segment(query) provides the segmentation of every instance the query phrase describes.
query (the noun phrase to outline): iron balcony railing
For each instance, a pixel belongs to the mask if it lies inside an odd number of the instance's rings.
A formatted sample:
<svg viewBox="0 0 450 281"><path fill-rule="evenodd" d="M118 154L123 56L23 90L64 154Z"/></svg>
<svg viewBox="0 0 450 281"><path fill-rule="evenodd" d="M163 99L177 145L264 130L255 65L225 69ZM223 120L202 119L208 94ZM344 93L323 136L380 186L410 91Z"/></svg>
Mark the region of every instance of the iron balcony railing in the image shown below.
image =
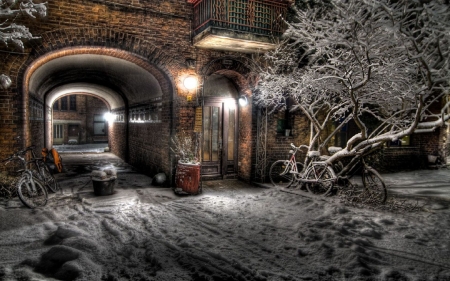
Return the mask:
<svg viewBox="0 0 450 281"><path fill-rule="evenodd" d="M262 35L280 36L285 30L285 25L283 20L286 16L288 8L288 3L284 1L266 0L199 0L195 1L191 0L194 5L194 36L199 34L208 28L213 27Z"/></svg>

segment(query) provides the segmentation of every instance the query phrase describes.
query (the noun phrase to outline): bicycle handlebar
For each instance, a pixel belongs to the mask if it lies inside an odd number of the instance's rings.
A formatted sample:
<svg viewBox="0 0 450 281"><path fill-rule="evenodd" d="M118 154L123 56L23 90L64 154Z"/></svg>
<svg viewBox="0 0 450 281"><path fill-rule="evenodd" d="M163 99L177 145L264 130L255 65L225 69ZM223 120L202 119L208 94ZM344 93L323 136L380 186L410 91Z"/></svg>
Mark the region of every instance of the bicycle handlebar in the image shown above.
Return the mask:
<svg viewBox="0 0 450 281"><path fill-rule="evenodd" d="M14 159L15 158L20 158L18 159L23 160L21 156L25 155L28 151L32 151L36 146L35 145L31 145L22 150L20 150L16 152L10 156L5 159L4 159L0 162L8 162Z"/></svg>
<svg viewBox="0 0 450 281"><path fill-rule="evenodd" d="M15 159L20 159L18 160L24 161L24 160L23 156L22 158L20 152L22 152L24 151L20 151L16 153L15 153L7 158L2 160L1 162L6 164L4 165L6 165L11 161Z"/></svg>
<svg viewBox="0 0 450 281"><path fill-rule="evenodd" d="M309 149L310 148L306 145L301 145L298 147L297 147L292 143L291 142L291 147L297 150L299 150L303 148Z"/></svg>

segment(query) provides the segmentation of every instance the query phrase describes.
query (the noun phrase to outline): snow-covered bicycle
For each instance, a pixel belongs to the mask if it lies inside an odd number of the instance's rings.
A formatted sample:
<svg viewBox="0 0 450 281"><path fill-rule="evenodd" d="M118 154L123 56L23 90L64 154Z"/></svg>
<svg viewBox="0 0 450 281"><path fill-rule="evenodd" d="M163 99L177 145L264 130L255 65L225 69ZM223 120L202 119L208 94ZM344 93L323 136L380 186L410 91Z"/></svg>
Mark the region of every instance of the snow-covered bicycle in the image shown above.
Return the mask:
<svg viewBox="0 0 450 281"><path fill-rule="evenodd" d="M300 184L300 188L304 187L311 193L325 196L331 193L335 185L346 188L353 185L350 180L355 174L361 174L363 186L363 192L369 196L378 203L385 203L387 196L386 186L382 178L375 169L367 165L362 154L355 156L345 167L340 161L331 166L325 162L326 158L317 151L309 151L309 147L305 145L301 145L297 147L293 144L291 144L290 156L289 160L278 160L273 163L269 171L269 178L274 186L282 188L287 188L293 185L296 186ZM306 149L307 153L306 158L306 167L301 163L296 161L296 153L302 149Z"/></svg>
<svg viewBox="0 0 450 281"><path fill-rule="evenodd" d="M26 150L22 150L15 153L2 161L6 164L13 161L18 163L20 168L16 172L20 174L17 180L13 182L13 188L16 188L18 197L26 207L32 208L41 207L46 205L48 198L48 194L44 185L38 178L34 177L32 170L27 168L27 162L24 157Z"/></svg>

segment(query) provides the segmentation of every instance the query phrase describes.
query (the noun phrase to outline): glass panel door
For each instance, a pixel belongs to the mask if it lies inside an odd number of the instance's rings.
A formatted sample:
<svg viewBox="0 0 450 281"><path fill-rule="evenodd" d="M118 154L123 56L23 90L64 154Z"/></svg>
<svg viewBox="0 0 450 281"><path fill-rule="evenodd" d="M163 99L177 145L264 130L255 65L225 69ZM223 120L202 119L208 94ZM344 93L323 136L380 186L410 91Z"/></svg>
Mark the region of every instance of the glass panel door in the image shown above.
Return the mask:
<svg viewBox="0 0 450 281"><path fill-rule="evenodd" d="M203 142L202 147L203 159L203 168L202 173L210 175L214 175L220 174L221 165L220 161L221 157L221 151L222 127L221 108L220 104L212 104L208 106L204 106L203 111Z"/></svg>
<svg viewBox="0 0 450 281"><path fill-rule="evenodd" d="M237 161L237 112L234 100L232 103L228 102L206 102L203 108L203 132L202 155L202 175L209 177L222 177L227 175L236 173Z"/></svg>
<svg viewBox="0 0 450 281"><path fill-rule="evenodd" d="M236 141L235 136L236 127L235 118L235 108L229 108L228 128L227 147L228 145L227 157L227 161L231 161L235 159L235 145Z"/></svg>

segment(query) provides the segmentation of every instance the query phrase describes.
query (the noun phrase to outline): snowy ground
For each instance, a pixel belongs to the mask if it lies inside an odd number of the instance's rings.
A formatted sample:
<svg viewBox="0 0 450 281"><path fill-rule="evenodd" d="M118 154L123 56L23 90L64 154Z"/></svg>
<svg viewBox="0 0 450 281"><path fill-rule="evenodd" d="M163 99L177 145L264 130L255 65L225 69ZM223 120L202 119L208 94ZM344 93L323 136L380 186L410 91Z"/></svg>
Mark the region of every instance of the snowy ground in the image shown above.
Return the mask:
<svg viewBox="0 0 450 281"><path fill-rule="evenodd" d="M102 160L101 154L83 155L79 165L59 177L64 194L53 194L46 208L35 210L25 209L18 201L0 202L0 280L440 280L450 280L450 203L447 198L427 197L420 199L428 204L423 211L400 213L355 208L342 205L337 198L324 200L305 193L294 194L270 188L250 187L236 181L205 182L203 195L178 197L168 188L152 187L150 178L137 173L116 159ZM443 170L402 173L386 177L391 189L404 194L440 185L448 188L449 170ZM89 171L112 163L120 174L115 195L97 197L93 195Z"/></svg>
<svg viewBox="0 0 450 281"><path fill-rule="evenodd" d="M62 154L69 153L103 153L108 146L108 143L95 143L93 144L70 145L68 144L56 145L52 146L60 153L64 153Z"/></svg>

